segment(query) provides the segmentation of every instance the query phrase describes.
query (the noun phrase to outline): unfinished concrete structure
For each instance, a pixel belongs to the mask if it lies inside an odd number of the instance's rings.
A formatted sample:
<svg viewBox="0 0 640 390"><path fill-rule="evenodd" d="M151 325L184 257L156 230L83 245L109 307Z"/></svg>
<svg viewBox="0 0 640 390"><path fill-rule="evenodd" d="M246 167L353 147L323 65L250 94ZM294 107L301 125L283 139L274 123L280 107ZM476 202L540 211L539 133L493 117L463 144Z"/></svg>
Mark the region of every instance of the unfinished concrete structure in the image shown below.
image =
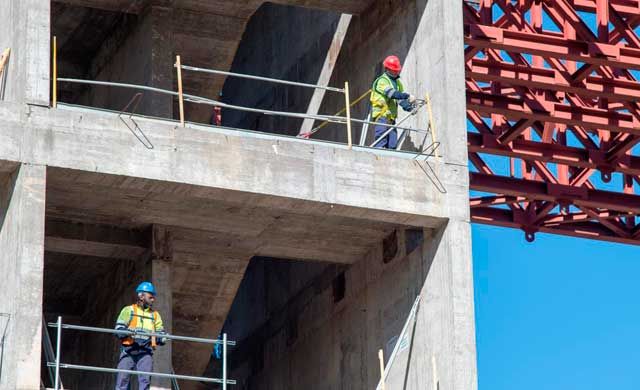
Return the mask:
<svg viewBox="0 0 640 390"><path fill-rule="evenodd" d="M464 109L462 3L447 0L345 1L286 0L265 4L261 1L125 0L10 0L0 8L0 48L12 48L0 100L0 252L2 343L0 389L37 389L48 382L41 356L41 321L63 316L65 322L112 328L118 310L133 299L132 289L140 280L151 279L160 291L159 308L172 333L215 338L222 328L239 344L230 355L231 375L242 389L374 389L379 379L377 349L390 350L418 293L422 296L406 376L406 389L475 389L477 385ZM177 101L170 97L146 93L136 112L157 118L124 116L97 108L119 111L131 101L134 91L60 83L59 101L73 104L51 108L51 36L58 36L59 76L132 83L176 90L175 54L191 65L316 83L342 13L353 14L342 46L333 56L329 86L349 81L356 96L368 89L377 64L388 52L398 54L406 64L402 77L416 94L431 93L441 153L427 162L414 160L416 154L356 147L273 134L296 134L302 121L265 121L254 115L223 112L223 124L265 133L210 126L211 107L192 104L186 106L187 127L177 125ZM312 93L222 78L185 73L185 92L223 100L229 103L300 112L306 111ZM118 345L113 337L69 333L63 341L64 362L114 367ZM155 370L195 375L211 371L209 347L175 342L157 352ZM100 389L113 387L112 375L63 371L63 383L70 389ZM331 126L316 137L328 141L345 141L344 126ZM342 106L344 97L326 95L319 112L333 113ZM416 126L426 127L426 114L419 113L413 121ZM182 389L206 388L200 383L184 383ZM362 119L366 109L357 106L353 115ZM171 388L169 382L157 381L157 388Z"/></svg>

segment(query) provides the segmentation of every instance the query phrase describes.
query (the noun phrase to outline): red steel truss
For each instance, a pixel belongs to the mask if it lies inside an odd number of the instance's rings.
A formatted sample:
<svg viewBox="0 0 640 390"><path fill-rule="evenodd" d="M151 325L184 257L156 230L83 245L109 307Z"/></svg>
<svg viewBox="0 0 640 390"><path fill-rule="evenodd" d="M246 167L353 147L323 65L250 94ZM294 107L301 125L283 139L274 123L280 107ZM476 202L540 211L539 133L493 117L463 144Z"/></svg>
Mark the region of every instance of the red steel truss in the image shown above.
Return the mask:
<svg viewBox="0 0 640 390"><path fill-rule="evenodd" d="M469 156L470 160L471 216L473 222L523 229L527 241L532 241L537 231L640 245L640 196L636 194L636 186L640 185L640 156L633 153L640 149L640 84L637 77L640 72L640 0L467 0L464 4L464 26Z"/></svg>

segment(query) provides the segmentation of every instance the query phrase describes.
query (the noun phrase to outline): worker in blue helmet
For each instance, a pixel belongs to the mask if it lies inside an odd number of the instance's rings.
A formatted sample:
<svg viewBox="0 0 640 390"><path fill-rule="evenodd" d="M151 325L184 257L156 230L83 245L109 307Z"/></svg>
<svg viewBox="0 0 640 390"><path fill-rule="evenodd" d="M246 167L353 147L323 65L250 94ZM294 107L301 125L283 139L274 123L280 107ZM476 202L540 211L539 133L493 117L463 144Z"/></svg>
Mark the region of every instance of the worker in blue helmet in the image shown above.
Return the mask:
<svg viewBox="0 0 640 390"><path fill-rule="evenodd" d="M153 353L158 345L164 345L166 339L144 335L150 333L166 334L160 314L152 308L157 296L154 285L149 282L141 282L136 289L137 300L134 304L126 306L122 309L117 319L115 329L129 332L117 335L121 343L121 350L117 368L120 369L147 372L153 372ZM125 390L129 389L130 375L126 373L118 373L116 383L116 390ZM149 375L138 375L139 390L149 390L151 384ZM135 332L132 336L131 332Z"/></svg>

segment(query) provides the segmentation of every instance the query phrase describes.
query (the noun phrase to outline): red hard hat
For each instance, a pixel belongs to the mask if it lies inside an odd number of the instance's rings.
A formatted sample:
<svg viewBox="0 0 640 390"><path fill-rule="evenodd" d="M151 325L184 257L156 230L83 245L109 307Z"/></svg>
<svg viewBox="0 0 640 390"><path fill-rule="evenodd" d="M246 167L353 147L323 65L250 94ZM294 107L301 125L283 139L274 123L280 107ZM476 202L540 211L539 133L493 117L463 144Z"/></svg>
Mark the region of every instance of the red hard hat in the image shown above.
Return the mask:
<svg viewBox="0 0 640 390"><path fill-rule="evenodd" d="M386 57L383 63L385 69L387 69L393 72L399 73L400 72L402 68L401 63L398 57L394 55L393 55Z"/></svg>

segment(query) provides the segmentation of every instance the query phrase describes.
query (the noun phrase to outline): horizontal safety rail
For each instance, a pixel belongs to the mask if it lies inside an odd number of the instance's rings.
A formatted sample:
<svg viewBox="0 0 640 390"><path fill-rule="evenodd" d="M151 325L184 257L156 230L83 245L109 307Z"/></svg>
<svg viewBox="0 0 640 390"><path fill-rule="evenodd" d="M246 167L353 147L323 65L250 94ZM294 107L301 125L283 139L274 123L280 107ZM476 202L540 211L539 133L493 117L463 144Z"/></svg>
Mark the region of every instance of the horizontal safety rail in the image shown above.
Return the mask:
<svg viewBox="0 0 640 390"><path fill-rule="evenodd" d="M256 113L261 113L266 115L283 116L304 119L306 118L327 121L333 123L344 124L348 121L346 117L335 115L310 114L260 109L229 104L212 99L189 94L183 94L184 100L198 104L204 104L223 108ZM65 82L92 85L107 86L150 91L173 96L179 96L178 92L152 87L141 85L125 83L101 81L72 78L58 78L58 82ZM376 125L419 133L429 133L429 130L412 128L389 124L386 124L353 118L351 118L351 122L363 124Z"/></svg>
<svg viewBox="0 0 640 390"><path fill-rule="evenodd" d="M109 373L126 373L134 375L147 375L155 377L212 383L217 383L222 385L222 389L226 390L227 385L235 385L236 381L231 379L227 379L227 347L236 345L235 341L227 340L227 334L223 332L221 340L148 332L142 332L126 330L122 330L66 324L62 323L62 317L58 317L57 322L51 323L47 323L49 327L57 329L56 351L55 362L47 362L47 367L55 367L54 390L60 390L60 369L70 369L86 371ZM118 335L155 337L173 340L217 345L216 344L222 345L222 378L215 378L165 373L139 371L102 367L63 363L61 361L62 329L66 329Z"/></svg>
<svg viewBox="0 0 640 390"><path fill-rule="evenodd" d="M365 119L356 119L351 116L351 107L364 99L368 92L363 94L353 102L350 101L349 83L345 81L344 88L298 82L267 77L191 66L181 64L180 56L176 56L174 67L177 71L178 91L174 91L150 86L127 83L58 77L57 72L57 42L54 36L52 54L54 64L52 82L52 107L57 107L57 86L59 82L110 87L127 88L172 96L178 99L179 106L180 124L185 127L184 101L196 104L202 104L225 109L275 116L323 121L309 135L314 133L329 123L345 125L347 136L347 144L350 150L353 144L352 135L352 124L362 124L362 130L359 145L365 147L364 141L369 125L380 126L387 128L385 133L368 146L373 147L383 138L395 129L403 132L399 140L398 151L409 132L425 134L416 156L432 156L441 144L436 141L436 136L430 104L427 97L427 104L429 112L429 125L427 129L413 128L400 125L409 118L415 115L415 111L397 124L380 123L371 121L369 116ZM183 93L182 70L240 78L307 88L320 89L345 95L345 107L334 115L313 114L272 110L235 105L204 97ZM425 148L425 142L431 133L431 144Z"/></svg>
<svg viewBox="0 0 640 390"><path fill-rule="evenodd" d="M322 89L335 92L344 93L346 89L305 83L291 81L260 76L251 75L232 72L196 67L184 65L180 65L182 69L187 70L206 73L229 76L275 83L295 86L306 87L316 89Z"/></svg>
<svg viewBox="0 0 640 390"><path fill-rule="evenodd" d="M182 84L182 69L203 73L216 74L262 81L266 82L282 84L315 89L321 89L333 92L337 92L344 95L346 116L344 122L337 122L334 120L328 120L337 123L343 123L346 125L347 137L347 143L350 150L353 144L352 137L352 124L350 98L349 82L344 82L344 89L326 86L291 81L267 77L243 74L225 71L194 67L181 64L180 56L177 56L175 66L177 70L179 101L181 119L181 123L184 124L184 118ZM298 115L305 115L300 118L320 119L311 115L296 113ZM275 115L273 112L269 113L263 112L264 114Z"/></svg>

